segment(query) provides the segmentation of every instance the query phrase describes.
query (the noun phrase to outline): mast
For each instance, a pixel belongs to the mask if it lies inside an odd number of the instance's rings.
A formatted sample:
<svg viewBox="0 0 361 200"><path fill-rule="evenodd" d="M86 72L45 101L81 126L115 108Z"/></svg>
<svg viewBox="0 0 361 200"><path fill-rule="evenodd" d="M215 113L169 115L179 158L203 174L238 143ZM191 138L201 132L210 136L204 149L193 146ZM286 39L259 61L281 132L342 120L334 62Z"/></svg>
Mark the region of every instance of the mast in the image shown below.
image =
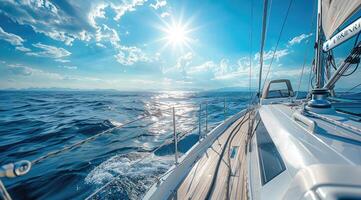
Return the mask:
<svg viewBox="0 0 361 200"><path fill-rule="evenodd" d="M308 109L311 109L316 108L315 112L319 112L318 111L317 109L322 108L330 108L331 106L330 102L327 99L327 98L329 94L329 90L325 88L323 88L324 82L324 74L325 70L323 64L323 58L322 45L324 37L322 29L322 0L318 0L317 24L316 36L316 40L315 49L316 47L315 56L316 80L316 88L315 88L311 91L312 97L311 95L311 100L308 101L307 105Z"/></svg>
<svg viewBox="0 0 361 200"><path fill-rule="evenodd" d="M316 77L316 88L322 88L324 83L324 73L322 57L322 45L323 41L322 40L323 36L322 29L322 0L318 0L318 4L317 21L316 39L316 43L315 47L316 49L315 53L315 57Z"/></svg>
<svg viewBox="0 0 361 200"><path fill-rule="evenodd" d="M263 61L264 47L266 32L267 20L268 4L268 0L264 0L263 18L262 27L261 43L260 52L260 66L259 77L258 92L260 98L261 96L261 87L262 75Z"/></svg>

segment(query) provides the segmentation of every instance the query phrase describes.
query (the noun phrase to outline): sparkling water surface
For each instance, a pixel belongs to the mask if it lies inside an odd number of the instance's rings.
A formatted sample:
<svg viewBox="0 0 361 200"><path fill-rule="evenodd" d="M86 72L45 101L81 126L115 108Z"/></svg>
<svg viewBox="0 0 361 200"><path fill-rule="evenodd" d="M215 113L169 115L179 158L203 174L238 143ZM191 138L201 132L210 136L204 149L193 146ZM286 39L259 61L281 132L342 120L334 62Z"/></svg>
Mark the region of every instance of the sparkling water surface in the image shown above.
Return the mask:
<svg viewBox="0 0 361 200"><path fill-rule="evenodd" d="M111 180L117 177L115 181L99 193L95 198L108 199L140 199L151 185L156 181L156 177L167 171L174 161L173 144L165 145L153 153L153 150L166 140L172 138L173 131L172 120L172 111L170 107L175 106L176 118L176 130L179 135L192 131L184 136L179 143L179 149L181 153L186 152L198 139L198 111L200 102L207 102L209 130L224 120L224 98L226 102L226 118L245 108L249 100L249 93L245 92L129 92L105 91L0 91L0 165L25 159L30 161L55 150L60 149L104 131L113 129L108 133L79 147L43 161L34 165L29 173L23 176L12 179L2 179L13 199L83 199ZM122 128L114 128L145 114L152 114L152 116L126 126ZM202 107L202 133L205 133L205 103Z"/></svg>

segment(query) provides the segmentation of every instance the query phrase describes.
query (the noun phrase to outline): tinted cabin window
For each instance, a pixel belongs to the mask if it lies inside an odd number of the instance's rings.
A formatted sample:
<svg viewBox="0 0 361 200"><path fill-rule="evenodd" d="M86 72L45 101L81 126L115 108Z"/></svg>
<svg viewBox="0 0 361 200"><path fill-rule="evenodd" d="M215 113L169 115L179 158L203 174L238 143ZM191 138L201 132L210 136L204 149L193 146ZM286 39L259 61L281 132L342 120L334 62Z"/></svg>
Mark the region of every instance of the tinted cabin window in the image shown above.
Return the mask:
<svg viewBox="0 0 361 200"><path fill-rule="evenodd" d="M277 98L288 97L292 95L288 89L286 82L280 82L276 83L271 83L269 89L268 95L267 98Z"/></svg>
<svg viewBox="0 0 361 200"><path fill-rule="evenodd" d="M256 131L257 137L257 144L259 156L260 167L261 173L262 185L266 184L268 182L285 170L285 166L281 157L276 147L273 142L264 126L263 122L261 121L258 126Z"/></svg>

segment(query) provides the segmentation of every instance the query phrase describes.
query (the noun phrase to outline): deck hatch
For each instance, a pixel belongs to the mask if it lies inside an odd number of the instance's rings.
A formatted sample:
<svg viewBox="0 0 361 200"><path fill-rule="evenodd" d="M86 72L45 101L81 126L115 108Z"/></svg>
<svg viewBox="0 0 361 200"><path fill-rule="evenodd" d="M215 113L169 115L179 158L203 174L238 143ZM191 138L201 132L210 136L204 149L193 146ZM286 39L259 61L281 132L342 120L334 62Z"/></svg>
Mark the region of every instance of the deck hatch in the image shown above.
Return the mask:
<svg viewBox="0 0 361 200"><path fill-rule="evenodd" d="M256 131L257 143L258 151L260 166L260 170L262 182L262 186L268 182L274 178L285 170L285 165L278 151L269 134L264 126L263 122L261 121Z"/></svg>
<svg viewBox="0 0 361 200"><path fill-rule="evenodd" d="M232 146L231 153L230 154L230 158L233 159L236 155L238 151L239 146Z"/></svg>

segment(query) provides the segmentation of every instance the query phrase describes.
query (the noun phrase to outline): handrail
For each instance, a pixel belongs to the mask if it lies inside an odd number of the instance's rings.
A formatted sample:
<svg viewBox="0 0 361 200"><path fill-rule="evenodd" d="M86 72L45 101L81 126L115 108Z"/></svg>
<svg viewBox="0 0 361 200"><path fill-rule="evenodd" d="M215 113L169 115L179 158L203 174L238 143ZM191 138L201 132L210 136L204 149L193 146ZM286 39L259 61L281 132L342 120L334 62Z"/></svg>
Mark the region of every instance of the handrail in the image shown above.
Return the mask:
<svg viewBox="0 0 361 200"><path fill-rule="evenodd" d="M296 112L292 115L292 117L296 122L298 121L306 125L307 125L309 131L313 133L315 132L317 125L318 124L314 121L306 117L299 112L298 111Z"/></svg>
<svg viewBox="0 0 361 200"><path fill-rule="evenodd" d="M84 144L96 139L97 138L113 131L113 130L123 128L130 124L140 121L152 116L157 116L161 113L165 113L173 115L173 138L166 139L162 144L150 151L150 153L153 153L165 145L170 144L174 142L176 146L177 141L183 139L187 135L191 133L197 129L199 129L198 133L200 136L200 140L203 136L206 136L208 131L208 116L220 111L215 111L211 113L208 113L208 105L223 103L223 109L224 119L226 116L226 110L227 108L225 98L223 98L218 101L214 100L210 101L202 101L199 106L193 105L176 105L172 106L170 105L166 108L157 110L157 112L151 113L144 113L138 116L137 118L113 127L80 141L60 149L52 151L31 161L26 160L15 163L10 163L6 165L0 167L0 178L4 177L11 178L23 175L30 171L31 167L32 166L41 162L49 158L53 157L81 146ZM176 117L181 118L193 118L189 116L184 116L185 113L194 113L198 112L198 127L196 126L186 131L179 133L176 130ZM3 199L12 200L6 189L0 179L0 195ZM184 107L193 107L199 109L191 110L186 112L182 115L176 114L175 109ZM89 196L86 199L92 198L94 196L114 181L114 179L104 185ZM205 117L206 123L205 122L206 134L202 134L202 130L201 121L202 117ZM13 176L9 176L8 170L13 171L19 171L19 173ZM178 161L178 152L176 147L175 159L176 165ZM145 157L132 164L133 165L143 161ZM16 163L26 163L26 165L21 165ZM167 111L172 109L171 114ZM205 107L203 111L201 107ZM7 167L9 166L14 166L11 168ZM227 101L228 103L233 101ZM203 103L206 106L202 106Z"/></svg>

